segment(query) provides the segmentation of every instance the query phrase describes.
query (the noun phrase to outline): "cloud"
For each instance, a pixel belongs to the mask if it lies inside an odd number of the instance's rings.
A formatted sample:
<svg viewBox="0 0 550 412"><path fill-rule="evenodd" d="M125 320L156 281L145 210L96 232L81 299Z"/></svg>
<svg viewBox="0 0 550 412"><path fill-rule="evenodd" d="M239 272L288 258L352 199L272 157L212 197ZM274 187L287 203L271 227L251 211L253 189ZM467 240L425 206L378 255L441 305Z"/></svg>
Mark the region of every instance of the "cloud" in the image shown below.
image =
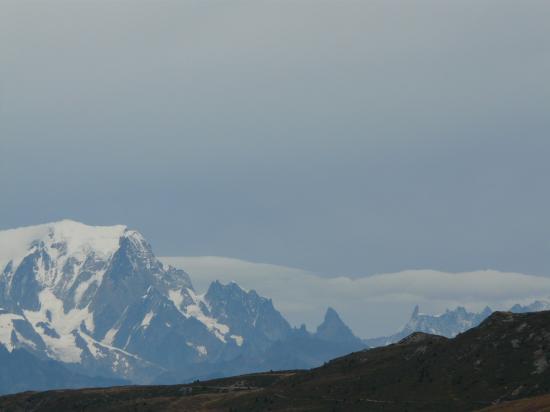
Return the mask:
<svg viewBox="0 0 550 412"><path fill-rule="evenodd" d="M360 337L369 337L396 332L407 319L414 305L419 304L424 312L436 313L461 304L471 310L479 310L487 304L495 309L505 309L516 303L522 303L550 296L550 278L516 273L509 273L490 270L456 273L450 273L431 270L412 270L355 278L342 276L325 277L300 269L220 257L165 257L163 261L188 271L198 291L205 291L211 281L218 279L223 282L236 281L244 288L257 290L260 294L272 298L277 308L295 325L305 323L312 330L321 320L327 306L332 306L338 310L344 319Z"/></svg>

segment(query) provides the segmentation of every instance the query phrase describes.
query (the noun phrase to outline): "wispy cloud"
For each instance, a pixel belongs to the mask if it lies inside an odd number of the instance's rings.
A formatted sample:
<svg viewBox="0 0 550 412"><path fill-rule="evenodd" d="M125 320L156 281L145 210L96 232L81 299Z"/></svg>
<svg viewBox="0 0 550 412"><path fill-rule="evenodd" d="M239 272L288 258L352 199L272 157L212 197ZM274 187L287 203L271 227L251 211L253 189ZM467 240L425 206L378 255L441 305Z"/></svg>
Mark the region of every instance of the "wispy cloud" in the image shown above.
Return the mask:
<svg viewBox="0 0 550 412"><path fill-rule="evenodd" d="M504 309L518 302L525 302L550 296L550 278L541 277L517 273L508 273L490 270L456 273L450 273L431 270L413 270L355 278L342 276L332 277L322 277L317 274L294 268L221 257L169 257L162 260L175 266L183 268L189 272L198 291L205 291L210 282L217 279L224 282L234 280L244 288L257 290L260 294L272 298L277 306L293 324L305 323L312 329L320 322L327 305L335 307L358 335L366 337L394 332L406 321L414 305L418 303L425 312L438 312L461 304L472 310L478 310L487 304L496 309Z"/></svg>

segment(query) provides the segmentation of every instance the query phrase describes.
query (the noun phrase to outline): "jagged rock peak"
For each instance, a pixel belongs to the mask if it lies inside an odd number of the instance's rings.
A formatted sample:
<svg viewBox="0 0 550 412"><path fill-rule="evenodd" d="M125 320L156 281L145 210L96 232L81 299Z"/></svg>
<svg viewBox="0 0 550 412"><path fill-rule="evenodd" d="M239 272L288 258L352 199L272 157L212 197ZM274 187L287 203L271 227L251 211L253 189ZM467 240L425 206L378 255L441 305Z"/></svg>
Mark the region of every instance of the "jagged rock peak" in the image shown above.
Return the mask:
<svg viewBox="0 0 550 412"><path fill-rule="evenodd" d="M343 322L337 312L332 307L328 307L325 314L324 321L325 322L339 322L343 324Z"/></svg>
<svg viewBox="0 0 550 412"><path fill-rule="evenodd" d="M323 340L337 342L355 342L359 340L353 333L349 327L344 323L336 311L332 307L328 307L323 322L318 327L315 335Z"/></svg>
<svg viewBox="0 0 550 412"><path fill-rule="evenodd" d="M233 281L225 285L218 281L211 282L211 284L205 296L205 300L209 306L211 315L219 319L225 323L233 330L240 335L246 336L249 333L259 334L271 341L281 339L289 335L291 328L287 321L274 307L272 300L261 296L254 290L246 291Z"/></svg>

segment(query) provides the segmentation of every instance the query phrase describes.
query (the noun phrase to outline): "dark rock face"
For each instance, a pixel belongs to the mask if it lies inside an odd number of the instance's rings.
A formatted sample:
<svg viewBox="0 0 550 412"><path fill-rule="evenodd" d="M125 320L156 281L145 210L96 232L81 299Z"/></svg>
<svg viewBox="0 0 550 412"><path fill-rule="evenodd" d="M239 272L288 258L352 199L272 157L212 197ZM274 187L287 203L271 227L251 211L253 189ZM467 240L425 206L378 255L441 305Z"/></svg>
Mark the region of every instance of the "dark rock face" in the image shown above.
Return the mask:
<svg viewBox="0 0 550 412"><path fill-rule="evenodd" d="M40 290L40 286L35 277L35 273L39 261L43 261L47 268L50 264L50 257L38 248L35 252L25 257L12 276L10 284L4 286L9 298L8 302L17 302L19 309L37 310L41 307L38 299L38 294Z"/></svg>

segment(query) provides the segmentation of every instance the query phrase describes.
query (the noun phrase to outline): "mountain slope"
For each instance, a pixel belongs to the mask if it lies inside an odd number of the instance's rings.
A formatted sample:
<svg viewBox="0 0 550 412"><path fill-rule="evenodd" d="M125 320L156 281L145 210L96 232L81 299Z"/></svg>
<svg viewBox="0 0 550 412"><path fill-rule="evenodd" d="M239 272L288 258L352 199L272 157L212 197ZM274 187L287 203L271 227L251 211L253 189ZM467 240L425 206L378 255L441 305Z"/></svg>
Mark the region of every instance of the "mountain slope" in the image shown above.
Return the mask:
<svg viewBox="0 0 550 412"><path fill-rule="evenodd" d="M0 345L0 394L4 394L34 390L42 390L54 388L74 388L86 386L92 386L96 387L103 386L121 385L128 382L121 380L84 376L71 371L64 367L62 363L51 360L41 360L22 349L18 349L10 352Z"/></svg>

